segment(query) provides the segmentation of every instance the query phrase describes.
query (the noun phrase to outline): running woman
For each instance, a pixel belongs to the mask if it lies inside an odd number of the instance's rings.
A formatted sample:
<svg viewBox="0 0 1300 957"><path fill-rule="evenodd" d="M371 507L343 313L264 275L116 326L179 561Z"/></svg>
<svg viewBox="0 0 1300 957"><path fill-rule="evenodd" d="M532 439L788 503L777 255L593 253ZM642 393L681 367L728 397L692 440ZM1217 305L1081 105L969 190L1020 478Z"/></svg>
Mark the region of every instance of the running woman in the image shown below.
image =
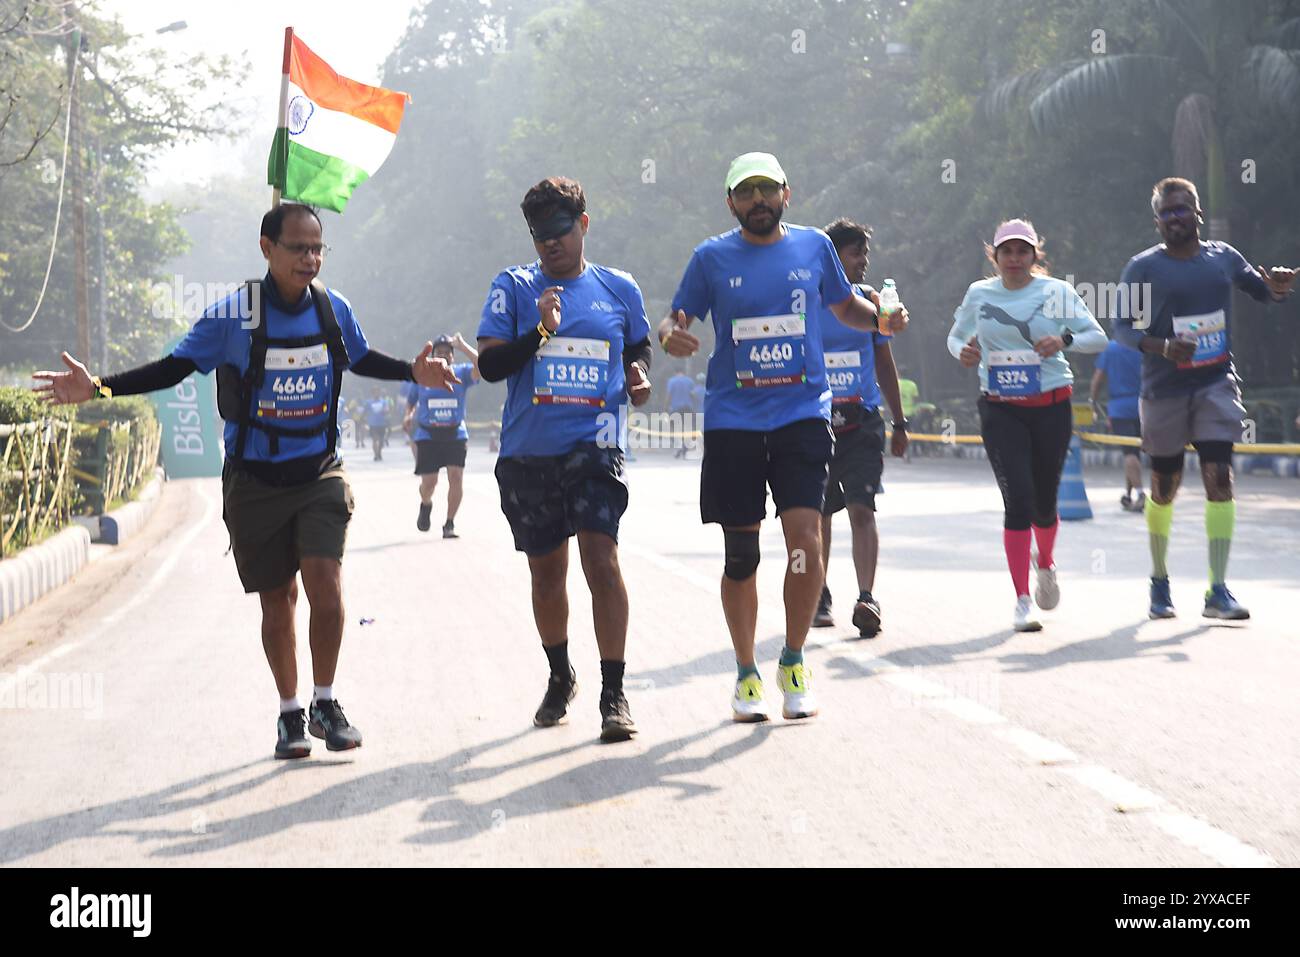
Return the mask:
<svg viewBox="0 0 1300 957"><path fill-rule="evenodd" d="M435 342L433 355L449 363L460 382L445 389L432 389L416 386L408 390L404 428L412 436L416 451L415 475L420 476L419 494L421 502L417 518L417 529L422 532L431 529L432 496L436 488L439 470L446 468L448 481L447 516L441 531L444 539L459 538L453 524L463 497L463 479L468 439L465 421L467 392L480 378L477 365L478 353L457 332L454 337L440 336ZM469 358L466 362L451 364L456 348Z"/></svg>
<svg viewBox="0 0 1300 957"><path fill-rule="evenodd" d="M1031 222L1017 219L1000 223L986 252L997 275L971 284L957 311L947 340L949 352L966 367L978 366L981 395L978 404L984 446L1004 500L1004 549L1016 596L1014 630L1040 631L1028 590L1032 543L1037 545L1035 598L1040 609L1055 609L1060 597L1052 553L1058 529L1057 492L1072 433L1072 372L1064 352L1098 353L1106 346L1107 336L1071 285L1050 276L1040 256L1041 243Z"/></svg>
<svg viewBox="0 0 1300 957"><path fill-rule="evenodd" d="M845 325L867 332L876 329L877 313L874 303L854 293L832 244L823 230L780 222L792 196L785 172L771 153L746 153L733 160L724 180L727 205L740 226L703 242L695 250L658 334L665 351L679 357L695 354L701 341L688 331L693 320L711 315L717 341L708 365L700 497L702 521L722 525L725 560L720 594L739 670L731 709L737 722L765 721L768 715L754 647L758 612L757 569L760 559L760 530L770 486L788 550L785 583L786 636L776 672L786 719L812 717L818 710L803 649L822 585L820 519L834 439L830 428L831 392L827 382L820 323L806 319L824 305ZM896 331L906 326L906 314L899 312Z"/></svg>
<svg viewBox="0 0 1300 957"><path fill-rule="evenodd" d="M818 310L829 381L832 392L832 427L836 439L821 522L823 564L828 570L834 513L847 509L851 529L852 553L859 590L851 620L862 638L874 637L881 629L881 608L873 592L880 542L875 517L877 494L881 494L886 426L879 410L883 393L892 413L891 455L901 457L907 452L908 434L889 337L876 332L859 332L840 323L828 309ZM880 305L875 289L863 284L869 260L869 227L842 218L825 227L846 274L857 292ZM834 625L829 587L823 585L813 627Z"/></svg>
<svg viewBox="0 0 1300 957"><path fill-rule="evenodd" d="M1245 412L1231 351L1233 286L1262 302L1281 302L1291 294L1296 278L1295 269L1252 267L1238 251L1224 242L1199 240L1199 225L1203 220L1197 189L1188 179L1169 177L1155 183L1150 204L1162 242L1132 257L1123 271L1120 288L1128 294L1115 326L1116 338L1142 353L1141 422L1143 449L1151 459L1152 485L1146 512L1153 566L1149 594L1150 618L1174 617L1166 559L1172 523L1173 502L1181 482L1185 447L1189 441L1197 451L1207 500L1204 513L1209 555L1209 583L1202 614L1207 618L1241 620L1251 616L1227 588L1225 579L1236 514L1231 463L1232 445L1241 439Z"/></svg>
<svg viewBox="0 0 1300 957"><path fill-rule="evenodd" d="M1141 356L1117 340L1112 340L1097 359L1090 387L1094 410L1099 408L1096 398L1105 382L1108 394L1107 415L1110 432L1116 436L1140 437L1139 403ZM1146 504L1139 447L1123 446L1126 488L1120 500L1121 507L1126 511L1143 512Z"/></svg>
<svg viewBox="0 0 1300 957"><path fill-rule="evenodd" d="M559 723L577 692L577 678L569 660L567 579L570 538L575 537L591 598L602 680L599 704L602 742L629 740L636 730L623 689L629 607L617 553L618 526L629 499L624 470L626 401L640 407L649 399L650 330L640 289L628 273L587 262L583 251L589 220L583 187L571 178L551 177L528 189L521 206L539 258L531 264L507 268L492 281L478 331L481 375L489 382L509 380L496 473L502 506L518 549L528 556L535 621L550 668L548 685L533 722L541 728Z"/></svg>

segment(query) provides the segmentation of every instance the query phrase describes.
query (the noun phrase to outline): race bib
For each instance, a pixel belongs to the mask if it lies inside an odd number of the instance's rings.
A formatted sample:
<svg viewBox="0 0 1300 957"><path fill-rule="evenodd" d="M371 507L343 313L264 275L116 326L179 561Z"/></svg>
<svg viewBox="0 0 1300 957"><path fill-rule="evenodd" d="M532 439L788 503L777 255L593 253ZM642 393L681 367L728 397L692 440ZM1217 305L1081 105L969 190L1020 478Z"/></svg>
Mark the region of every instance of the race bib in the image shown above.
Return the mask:
<svg viewBox="0 0 1300 957"><path fill-rule="evenodd" d="M1228 357L1227 351L1226 318L1223 309L1211 313L1173 318L1174 334L1180 338L1195 338L1196 350L1190 361L1178 364L1179 369L1189 369L1224 362Z"/></svg>
<svg viewBox="0 0 1300 957"><path fill-rule="evenodd" d="M535 356L533 404L576 404L602 407L606 404L609 358L609 341L568 337L553 337L542 345Z"/></svg>
<svg viewBox="0 0 1300 957"><path fill-rule="evenodd" d="M861 402L862 367L862 358L859 350L845 352L826 352L824 356L828 383L831 389L833 404Z"/></svg>
<svg viewBox="0 0 1300 957"><path fill-rule="evenodd" d="M1042 357L1033 350L1011 350L1007 351L990 351L987 370L988 390L991 394L1001 397L1021 397L1038 395L1041 391L1041 367Z"/></svg>
<svg viewBox="0 0 1300 957"><path fill-rule="evenodd" d="M738 388L768 387L806 382L805 347L805 318L801 313L768 317L742 318L733 320L733 338L737 383Z"/></svg>
<svg viewBox="0 0 1300 957"><path fill-rule="evenodd" d="M267 348L265 362L266 376L257 397L256 414L259 419L289 421L314 418L328 413L331 390L331 368L327 346L322 345L297 348Z"/></svg>
<svg viewBox="0 0 1300 957"><path fill-rule="evenodd" d="M427 398L425 406L426 410L423 424L435 427L441 427L454 426L458 424L458 401L455 397L439 398Z"/></svg>

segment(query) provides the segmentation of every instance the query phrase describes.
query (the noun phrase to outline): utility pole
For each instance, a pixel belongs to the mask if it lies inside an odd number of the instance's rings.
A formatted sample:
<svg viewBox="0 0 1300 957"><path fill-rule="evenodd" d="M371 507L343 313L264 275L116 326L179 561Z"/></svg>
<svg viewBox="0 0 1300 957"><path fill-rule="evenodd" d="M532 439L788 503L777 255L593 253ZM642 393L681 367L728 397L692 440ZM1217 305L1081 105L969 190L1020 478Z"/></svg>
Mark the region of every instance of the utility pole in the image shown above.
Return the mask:
<svg viewBox="0 0 1300 957"><path fill-rule="evenodd" d="M68 63L69 67L70 119L69 149L70 177L73 205L73 231L75 262L74 274L78 356L84 361L92 361L90 342L85 200L81 156L81 129L79 105L79 60L82 35L79 28L74 28L69 39ZM75 19L75 6L69 11Z"/></svg>

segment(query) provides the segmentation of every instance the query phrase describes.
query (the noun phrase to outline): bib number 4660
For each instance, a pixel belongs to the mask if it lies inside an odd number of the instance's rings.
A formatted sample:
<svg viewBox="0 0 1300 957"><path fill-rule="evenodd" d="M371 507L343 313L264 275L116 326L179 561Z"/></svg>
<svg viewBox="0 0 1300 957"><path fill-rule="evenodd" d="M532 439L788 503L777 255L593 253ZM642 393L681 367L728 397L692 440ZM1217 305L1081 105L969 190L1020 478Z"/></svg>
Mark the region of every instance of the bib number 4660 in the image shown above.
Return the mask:
<svg viewBox="0 0 1300 957"><path fill-rule="evenodd" d="M757 362L788 361L793 359L794 353L793 344L787 343L765 344L760 347L756 345L752 346L749 355L750 362Z"/></svg>

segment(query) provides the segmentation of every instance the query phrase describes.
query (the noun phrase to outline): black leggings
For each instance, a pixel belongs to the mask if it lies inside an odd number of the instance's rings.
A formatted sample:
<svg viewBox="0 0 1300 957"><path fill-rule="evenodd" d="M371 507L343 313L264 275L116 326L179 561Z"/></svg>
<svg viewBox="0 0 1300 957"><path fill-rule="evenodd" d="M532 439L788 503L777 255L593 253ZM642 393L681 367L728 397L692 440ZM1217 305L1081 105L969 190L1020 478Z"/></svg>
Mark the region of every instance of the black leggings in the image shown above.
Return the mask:
<svg viewBox="0 0 1300 957"><path fill-rule="evenodd" d="M984 446L1004 500L1004 528L1011 530L1028 530L1030 526L1049 527L1057 521L1057 496L1061 473L1067 456L1073 427L1071 403L1067 400L1047 406L1028 407L1012 403L994 402L981 398L978 402Z"/></svg>

